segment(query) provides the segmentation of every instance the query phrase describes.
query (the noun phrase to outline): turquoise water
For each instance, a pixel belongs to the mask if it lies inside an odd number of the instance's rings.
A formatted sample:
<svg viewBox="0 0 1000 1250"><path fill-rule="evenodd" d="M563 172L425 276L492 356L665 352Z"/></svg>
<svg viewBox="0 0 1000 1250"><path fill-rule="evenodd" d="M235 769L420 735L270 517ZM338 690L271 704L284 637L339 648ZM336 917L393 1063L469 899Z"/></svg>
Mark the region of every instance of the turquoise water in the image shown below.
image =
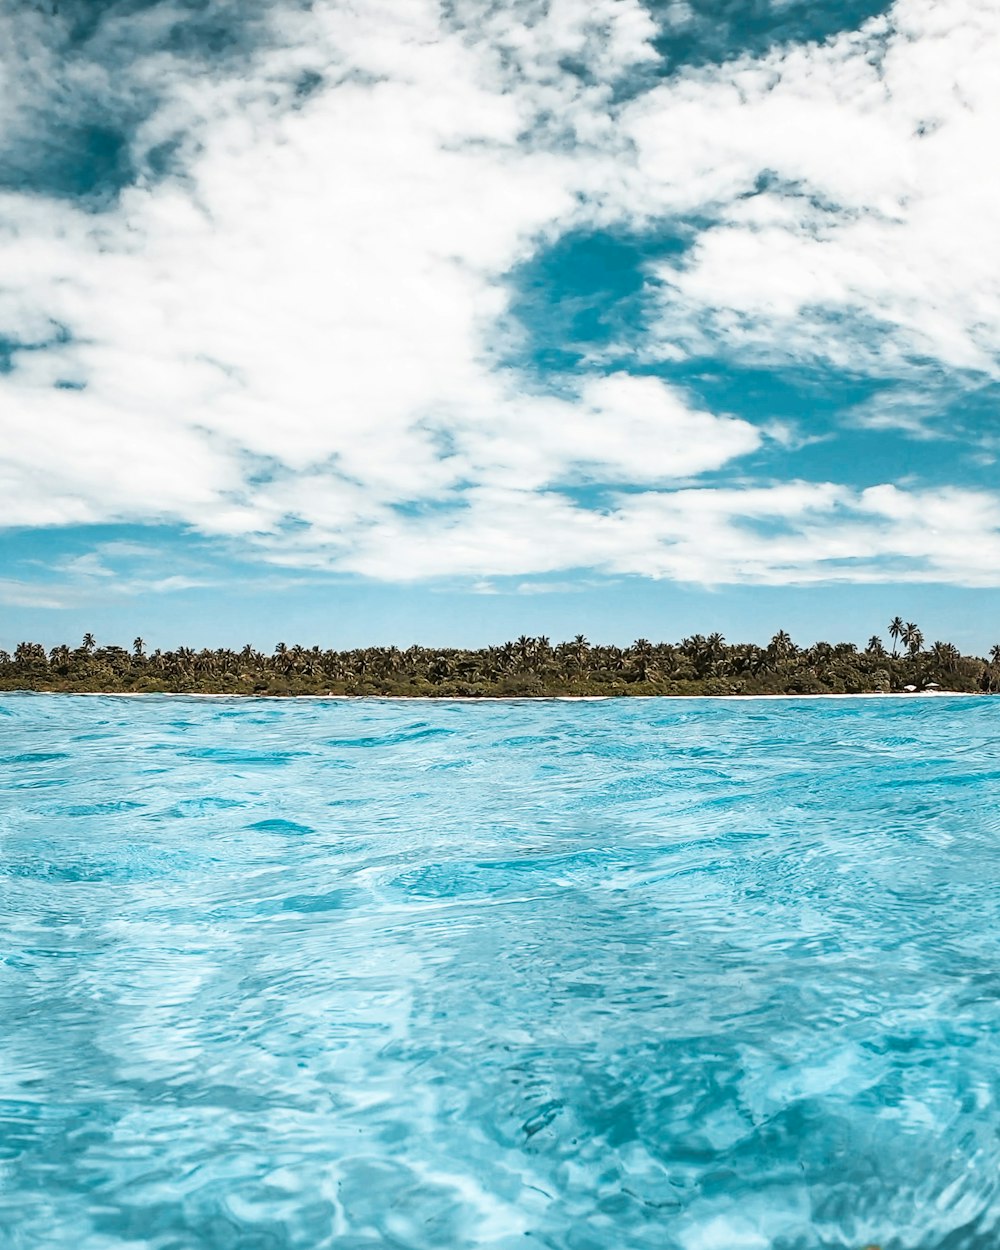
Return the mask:
<svg viewBox="0 0 1000 1250"><path fill-rule="evenodd" d="M7 696L0 703L0 1245L6 1250L376 1250L645 1250L886 1249L995 1250L1000 1241L1000 699L423 703Z"/></svg>

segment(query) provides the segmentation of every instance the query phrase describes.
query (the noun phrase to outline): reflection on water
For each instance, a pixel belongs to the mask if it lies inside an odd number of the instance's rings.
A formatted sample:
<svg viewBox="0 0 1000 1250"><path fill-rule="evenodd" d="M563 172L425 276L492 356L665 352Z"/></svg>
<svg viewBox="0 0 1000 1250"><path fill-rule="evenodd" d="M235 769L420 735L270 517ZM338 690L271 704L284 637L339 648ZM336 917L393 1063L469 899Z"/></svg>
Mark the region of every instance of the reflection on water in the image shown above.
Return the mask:
<svg viewBox="0 0 1000 1250"><path fill-rule="evenodd" d="M528 1250L860 1250L994 1250L1000 1242L1000 700L423 703L172 700L9 696L0 700L0 1239L3 1250L363 1250Z"/></svg>

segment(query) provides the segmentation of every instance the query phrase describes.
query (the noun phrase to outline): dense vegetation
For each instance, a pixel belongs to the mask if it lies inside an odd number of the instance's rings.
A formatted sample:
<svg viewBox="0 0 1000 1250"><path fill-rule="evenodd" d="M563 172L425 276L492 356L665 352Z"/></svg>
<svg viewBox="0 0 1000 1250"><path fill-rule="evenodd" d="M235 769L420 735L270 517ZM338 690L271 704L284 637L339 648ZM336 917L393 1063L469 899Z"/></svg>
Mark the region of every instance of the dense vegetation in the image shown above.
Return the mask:
<svg viewBox="0 0 1000 1250"><path fill-rule="evenodd" d="M750 643L728 644L720 634L690 636L677 643L654 643L642 638L627 647L592 645L581 635L553 646L546 637L527 637L480 649L370 647L345 651L278 644L270 655L248 645L241 649L149 651L139 637L130 650L114 645L99 646L89 633L78 647L58 646L47 652L39 643L21 642L12 654L0 650L0 690L216 693L270 695L328 694L418 696L479 696L807 694L883 692L940 687L951 691L1000 692L1000 645L993 647L989 659L962 655L951 643L937 641L925 648L920 628L897 617L889 624L890 647L874 635L863 650L850 643L819 642L801 648L782 630L765 647Z"/></svg>

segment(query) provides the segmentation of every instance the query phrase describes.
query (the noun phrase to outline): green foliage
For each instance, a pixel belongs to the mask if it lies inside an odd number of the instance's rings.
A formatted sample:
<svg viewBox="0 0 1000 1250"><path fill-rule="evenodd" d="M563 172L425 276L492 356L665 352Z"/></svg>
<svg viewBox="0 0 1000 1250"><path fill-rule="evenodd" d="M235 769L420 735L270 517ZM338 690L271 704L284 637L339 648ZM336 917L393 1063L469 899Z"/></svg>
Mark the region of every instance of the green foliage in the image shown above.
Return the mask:
<svg viewBox="0 0 1000 1250"><path fill-rule="evenodd" d="M750 643L727 644L720 634L694 635L675 643L653 643L641 637L628 647L593 645L582 635L554 645L546 637L527 637L480 649L374 647L340 651L279 643L269 655L252 647L148 652L140 637L129 648L99 644L90 633L76 649L63 644L47 652L39 643L19 642L13 654L0 651L0 690L103 692L175 692L242 695L377 695L401 697L515 697L876 693L933 687L954 691L1000 692L1000 645L992 649L990 661L962 655L951 643L936 641L923 651L923 636L916 625L894 618L888 633L904 642L906 652L893 654L873 635L863 652L851 643L820 642L799 648L785 631L779 631L765 647Z"/></svg>

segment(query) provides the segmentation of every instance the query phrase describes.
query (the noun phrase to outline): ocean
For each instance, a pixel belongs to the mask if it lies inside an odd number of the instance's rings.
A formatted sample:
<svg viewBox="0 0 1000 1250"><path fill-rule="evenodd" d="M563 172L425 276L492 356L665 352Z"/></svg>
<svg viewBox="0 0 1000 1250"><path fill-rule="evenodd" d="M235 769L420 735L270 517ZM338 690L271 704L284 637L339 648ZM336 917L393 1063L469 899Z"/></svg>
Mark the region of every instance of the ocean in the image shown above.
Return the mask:
<svg viewBox="0 0 1000 1250"><path fill-rule="evenodd" d="M982 698L432 702L11 695L0 697L0 1247L9 1250L713 1250L997 1250L1000 1233L1000 701Z"/></svg>

